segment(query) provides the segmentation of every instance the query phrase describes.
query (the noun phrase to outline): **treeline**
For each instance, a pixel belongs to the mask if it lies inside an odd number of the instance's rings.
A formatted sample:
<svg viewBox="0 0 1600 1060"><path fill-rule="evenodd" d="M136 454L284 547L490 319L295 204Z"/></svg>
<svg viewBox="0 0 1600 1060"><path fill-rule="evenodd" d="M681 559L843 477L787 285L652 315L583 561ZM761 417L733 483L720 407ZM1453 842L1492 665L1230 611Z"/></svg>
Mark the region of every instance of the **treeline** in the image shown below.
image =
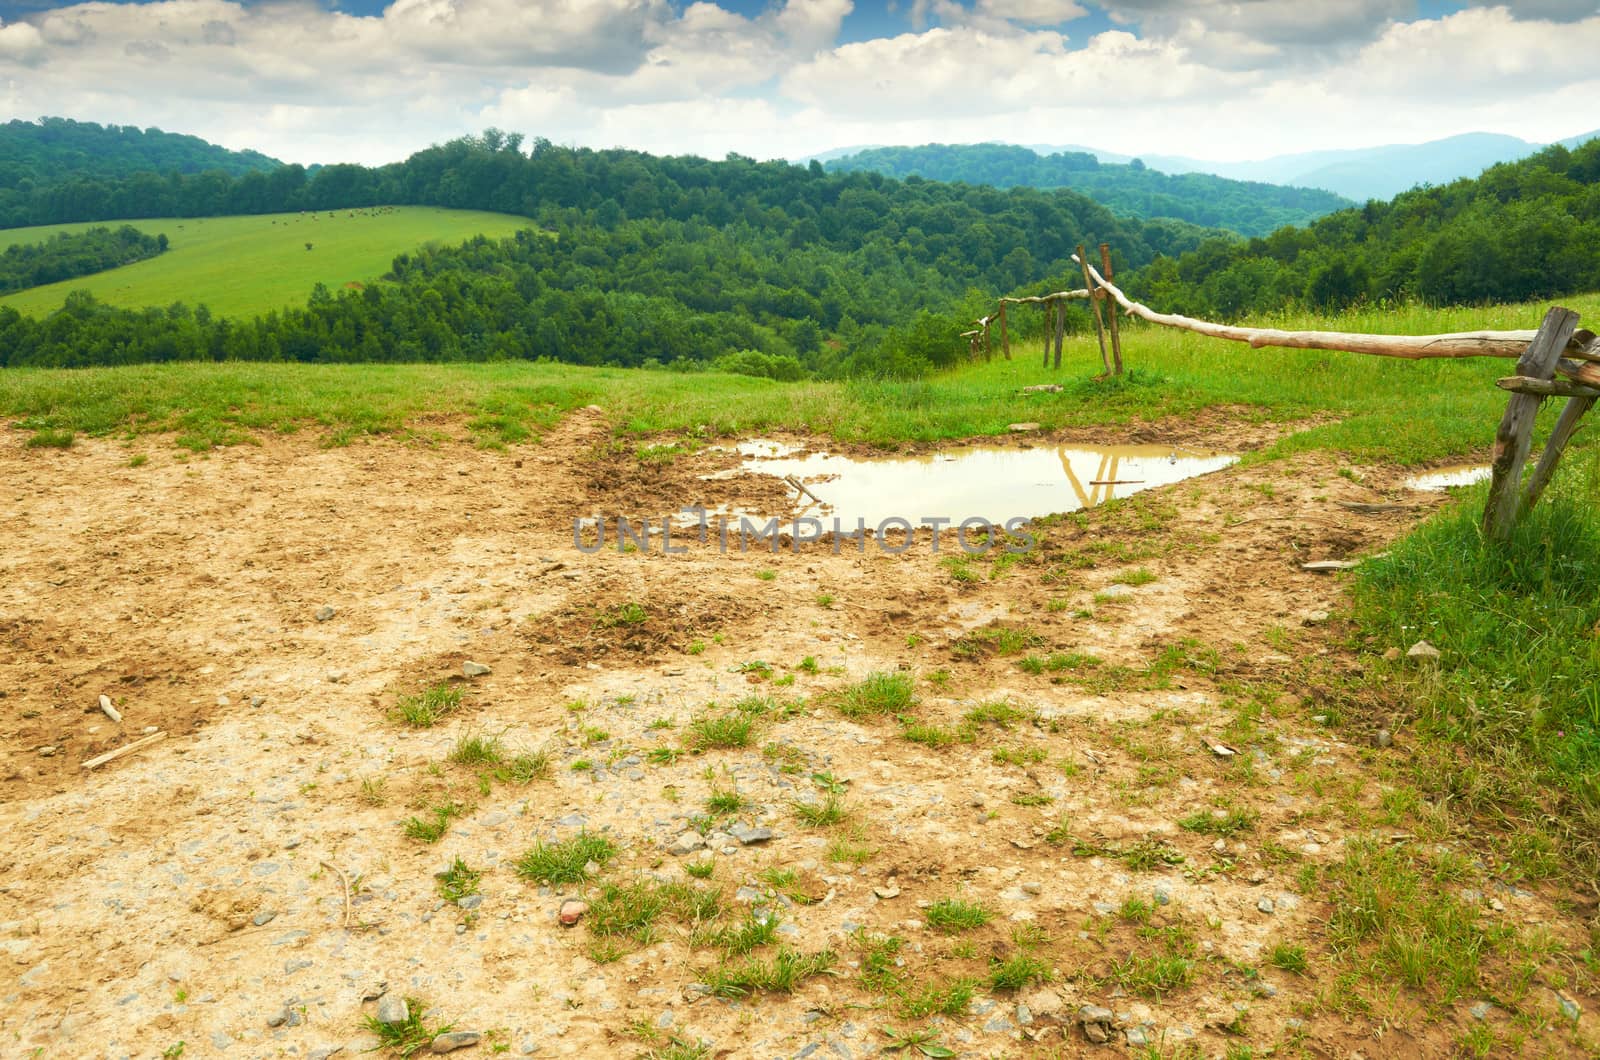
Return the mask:
<svg viewBox="0 0 1600 1060"><path fill-rule="evenodd" d="M1169 217L1250 235L1265 235L1285 225L1302 225L1352 204L1329 191L1235 180L1203 173L1171 175L1149 169L1137 159L1127 164L1103 163L1087 152L1064 152L1043 156L1026 147L998 144L953 145L931 144L917 147L872 148L826 163L827 170L840 172L869 170L902 179L918 176L931 180L1007 187L1072 188L1118 213L1142 217Z"/></svg>
<svg viewBox="0 0 1600 1060"><path fill-rule="evenodd" d="M1154 262L1129 279L1129 288L1143 301L1165 310L1227 319L1280 308L1293 302L1332 310L1356 304L1416 299L1435 304L1467 304L1551 297L1600 288L1600 140L1592 140L1574 150L1556 144L1528 158L1491 167L1479 177L1403 193L1389 203L1375 202L1329 215L1304 228L1288 228L1245 242L1216 240L1178 256Z"/></svg>
<svg viewBox="0 0 1600 1060"><path fill-rule="evenodd" d="M0 294L81 277L156 256L167 249L168 241L165 234L149 235L126 224L115 229L96 227L80 233L61 233L42 243L10 245L0 256Z"/></svg>
<svg viewBox="0 0 1600 1060"><path fill-rule="evenodd" d="M950 337L985 298L931 264L916 264L881 238L848 253L821 245L791 246L786 236L738 222L718 229L699 222L625 221L610 229L565 226L548 233L525 230L506 240L475 239L455 248L428 247L397 257L387 282L334 293L319 285L304 307L242 321L215 317L203 305L131 310L104 305L83 290L71 293L60 311L38 320L0 306L0 365L65 367L196 360L294 361L323 363L547 359L579 364L694 369L714 367L780 378L874 374L913 375L952 363L964 350Z"/></svg>

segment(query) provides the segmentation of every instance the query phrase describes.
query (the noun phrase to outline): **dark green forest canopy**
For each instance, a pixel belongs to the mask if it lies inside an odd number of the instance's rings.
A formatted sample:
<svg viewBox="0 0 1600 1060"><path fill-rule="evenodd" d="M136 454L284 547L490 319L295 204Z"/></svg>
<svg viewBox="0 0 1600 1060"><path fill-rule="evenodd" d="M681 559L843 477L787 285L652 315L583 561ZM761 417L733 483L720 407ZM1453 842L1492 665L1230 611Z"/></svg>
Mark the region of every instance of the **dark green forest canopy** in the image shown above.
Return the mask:
<svg viewBox="0 0 1600 1060"><path fill-rule="evenodd" d="M1285 225L1302 225L1351 204L1348 200L1327 191L1234 180L1203 173L1170 175L1147 168L1137 160L1128 164L1101 163L1089 152L1064 152L1043 156L1028 148L1003 144L933 145L872 148L825 163L829 172L872 171L903 179L914 175L937 181L1011 187L1072 188L1120 214L1142 217L1170 217L1201 225L1228 229L1248 235L1264 235Z"/></svg>
<svg viewBox="0 0 1600 1060"><path fill-rule="evenodd" d="M0 190L25 190L75 179L117 180L143 171L162 175L173 172L191 174L214 170L234 175L277 168L282 163L256 151L231 151L194 136L128 126L106 125L47 117L34 122L13 120L0 125Z"/></svg>
<svg viewBox="0 0 1600 1060"><path fill-rule="evenodd" d="M1228 318L1277 309L1296 301L1326 309L1387 300L1419 299L1433 304L1464 304L1544 298L1600 288L1600 139L1573 149L1554 145L1524 160L1492 166L1479 177L1406 192L1387 203L1376 201L1329 215L1304 228L1288 228L1245 242L1218 240L1145 268L1130 285L1141 300L1167 311Z"/></svg>
<svg viewBox="0 0 1600 1060"><path fill-rule="evenodd" d="M11 245L0 254L0 293L7 293L84 276L155 256L167 249L167 236L146 234L129 225L123 225L115 230L98 226L79 233L61 233L42 243Z"/></svg>

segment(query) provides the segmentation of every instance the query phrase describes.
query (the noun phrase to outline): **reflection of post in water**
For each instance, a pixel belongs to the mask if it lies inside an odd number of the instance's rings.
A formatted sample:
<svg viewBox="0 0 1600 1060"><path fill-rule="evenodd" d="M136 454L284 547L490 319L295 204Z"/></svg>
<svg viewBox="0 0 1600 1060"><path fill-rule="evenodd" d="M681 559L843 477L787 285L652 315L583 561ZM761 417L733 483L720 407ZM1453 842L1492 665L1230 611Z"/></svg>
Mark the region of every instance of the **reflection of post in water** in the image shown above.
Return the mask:
<svg viewBox="0 0 1600 1060"><path fill-rule="evenodd" d="M1063 469L1081 508L1092 508L1113 498L1120 460L1119 454L1101 453L1097 471L1091 480L1089 491L1085 490L1072 468L1069 454L1073 451L1061 446L1057 451Z"/></svg>

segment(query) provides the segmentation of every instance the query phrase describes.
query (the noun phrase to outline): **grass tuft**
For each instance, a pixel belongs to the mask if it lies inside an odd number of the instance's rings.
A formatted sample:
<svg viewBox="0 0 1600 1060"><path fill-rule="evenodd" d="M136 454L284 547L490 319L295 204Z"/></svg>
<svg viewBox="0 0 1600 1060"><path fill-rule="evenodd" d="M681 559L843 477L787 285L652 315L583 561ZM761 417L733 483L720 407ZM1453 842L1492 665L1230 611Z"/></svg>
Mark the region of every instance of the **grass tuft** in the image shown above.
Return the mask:
<svg viewBox="0 0 1600 1060"><path fill-rule="evenodd" d="M602 836L583 831L570 839L548 843L537 839L534 847L515 863L516 872L526 879L557 884L580 882L589 878L588 864L592 862L602 866L617 854L617 847L612 841Z"/></svg>

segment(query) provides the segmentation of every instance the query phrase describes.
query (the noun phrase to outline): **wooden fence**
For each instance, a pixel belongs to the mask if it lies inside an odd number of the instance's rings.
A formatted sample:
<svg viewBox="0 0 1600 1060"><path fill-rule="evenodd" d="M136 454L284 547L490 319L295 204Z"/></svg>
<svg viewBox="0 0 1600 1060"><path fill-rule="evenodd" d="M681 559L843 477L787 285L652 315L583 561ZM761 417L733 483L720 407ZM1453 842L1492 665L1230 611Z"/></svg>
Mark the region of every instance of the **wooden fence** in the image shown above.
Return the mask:
<svg viewBox="0 0 1600 1060"><path fill-rule="evenodd" d="M1116 312L1108 312L1109 324L1102 319L1102 303L1112 300L1128 315L1152 323L1253 346L1327 350L1412 359L1479 357L1517 357L1516 374L1497 380L1496 386L1512 393L1494 440L1491 489L1483 520L1484 535L1493 540L1506 540L1522 515L1533 508L1550 482L1570 440L1600 396L1600 341L1592 331L1577 329L1578 314L1562 307L1551 307L1537 331L1484 331L1418 336L1383 335L1320 331L1290 331L1232 326L1156 311L1127 297L1112 281L1108 244L1099 245L1103 273L1090 265L1081 245L1073 259L1083 272L1085 288L1026 298L1001 298L996 311L978 320L978 328L964 333L974 354L990 354L989 331L998 320L1004 356L1011 358L1007 320L1008 305L1043 304L1046 313L1045 362L1048 366L1053 339L1055 368L1060 366L1066 302L1081 299L1089 300L1106 374L1120 374L1124 368ZM1523 472L1530 455L1536 414L1544 399L1564 396L1566 403L1531 476L1523 483ZM1112 358L1106 357L1109 333Z"/></svg>

